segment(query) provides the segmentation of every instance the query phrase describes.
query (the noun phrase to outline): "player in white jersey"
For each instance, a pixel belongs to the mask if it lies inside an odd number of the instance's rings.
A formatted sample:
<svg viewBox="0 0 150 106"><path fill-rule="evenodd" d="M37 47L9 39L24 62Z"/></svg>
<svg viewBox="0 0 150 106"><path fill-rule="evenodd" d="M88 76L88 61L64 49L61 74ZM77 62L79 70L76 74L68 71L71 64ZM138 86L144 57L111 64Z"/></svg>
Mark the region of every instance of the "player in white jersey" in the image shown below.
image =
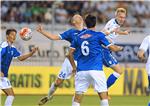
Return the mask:
<svg viewBox="0 0 150 106"><path fill-rule="evenodd" d="M115 13L115 18L114 18L109 21L108 22L105 26L102 31L107 35L106 37L110 42L111 44L112 42L114 45L115 41L114 41L117 36L120 35L127 35L130 33L127 31L121 31L120 29L120 25L121 27L124 23L126 18L126 14L127 14L125 9L123 8L118 8ZM121 69L121 68L118 62L115 58L116 57L113 57L110 50L106 48L105 47L102 51L103 57L103 64L108 67L111 67L115 72L109 76L109 78L107 80L107 86L108 88L114 84L115 82L123 72Z"/></svg>
<svg viewBox="0 0 150 106"><path fill-rule="evenodd" d="M72 19L72 23L74 27L75 28L72 28L59 35L52 34L43 30L43 28L41 26L37 27L37 31L41 33L43 35L52 40L65 40L71 43L72 43L72 40L73 42L75 36L79 33L80 33L80 31L84 30L83 27L83 22L84 24L82 17L79 15L77 14L73 16ZM72 72L72 67L67 57L66 57L59 74L58 75L57 80L56 78L55 82L52 83L50 88L49 89L48 95L42 98L41 99L38 104L41 105L45 104L48 100L51 100L57 88L62 84L65 79L69 79L74 72ZM74 53L74 56L75 60L76 60L78 53L76 53L78 52Z"/></svg>
<svg viewBox="0 0 150 106"><path fill-rule="evenodd" d="M107 36L108 40L112 43L115 43L114 39L115 40L117 36L122 35L128 35L129 33L129 31L127 30L124 31L120 30L120 28L124 23L125 22L127 13L125 9L123 8L117 8L116 12L115 13L115 18L113 18L107 22L107 23L103 29L102 31L104 31L104 32Z"/></svg>
<svg viewBox="0 0 150 106"><path fill-rule="evenodd" d="M148 36L146 36L141 44L139 48L139 50L137 54L138 58L142 61L144 62L145 60L145 56L144 55L147 51L148 50L150 54L150 35ZM148 84L149 82L148 86L148 90L147 88L148 93L150 93L150 55L149 55L147 60L146 67L147 72L148 76ZM148 95L149 95L150 94L148 94Z"/></svg>

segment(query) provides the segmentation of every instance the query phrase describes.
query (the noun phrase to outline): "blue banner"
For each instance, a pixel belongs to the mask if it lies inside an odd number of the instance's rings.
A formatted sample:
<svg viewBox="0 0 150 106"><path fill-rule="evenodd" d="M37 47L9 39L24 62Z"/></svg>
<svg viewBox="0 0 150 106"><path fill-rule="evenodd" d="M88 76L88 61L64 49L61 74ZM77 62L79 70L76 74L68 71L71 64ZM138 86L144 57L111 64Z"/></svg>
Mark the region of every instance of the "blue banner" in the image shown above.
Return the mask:
<svg viewBox="0 0 150 106"><path fill-rule="evenodd" d="M140 45L138 44L116 44L124 47L123 51L116 52L112 52L112 55L120 62L140 62L137 56L137 53L139 49ZM146 59L148 56L148 52L146 52L145 55Z"/></svg>

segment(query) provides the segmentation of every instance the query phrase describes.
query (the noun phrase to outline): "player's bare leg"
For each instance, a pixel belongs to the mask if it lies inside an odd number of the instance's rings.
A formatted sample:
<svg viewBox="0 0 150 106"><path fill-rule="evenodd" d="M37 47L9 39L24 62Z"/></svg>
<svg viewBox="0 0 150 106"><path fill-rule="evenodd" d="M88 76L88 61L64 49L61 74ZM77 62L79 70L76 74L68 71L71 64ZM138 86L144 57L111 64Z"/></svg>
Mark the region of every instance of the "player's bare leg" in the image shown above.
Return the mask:
<svg viewBox="0 0 150 106"><path fill-rule="evenodd" d="M82 102L83 94L84 93L77 92L76 93L73 97L72 104L72 106L80 106L81 100Z"/></svg>
<svg viewBox="0 0 150 106"><path fill-rule="evenodd" d="M49 101L52 100L53 96L53 95L55 92L57 88L58 87L63 83L64 79L57 78L55 82L52 83L47 96L46 96L42 98L41 99L38 104L41 106L42 105L43 105Z"/></svg>
<svg viewBox="0 0 150 106"><path fill-rule="evenodd" d="M98 93L99 97L101 100L101 106L109 106L108 99L108 93L106 92L100 92L102 93Z"/></svg>
<svg viewBox="0 0 150 106"><path fill-rule="evenodd" d="M7 88L9 89L2 89L3 91L7 96L6 100L5 101L5 105L3 106L12 106L14 98L14 93L12 88Z"/></svg>

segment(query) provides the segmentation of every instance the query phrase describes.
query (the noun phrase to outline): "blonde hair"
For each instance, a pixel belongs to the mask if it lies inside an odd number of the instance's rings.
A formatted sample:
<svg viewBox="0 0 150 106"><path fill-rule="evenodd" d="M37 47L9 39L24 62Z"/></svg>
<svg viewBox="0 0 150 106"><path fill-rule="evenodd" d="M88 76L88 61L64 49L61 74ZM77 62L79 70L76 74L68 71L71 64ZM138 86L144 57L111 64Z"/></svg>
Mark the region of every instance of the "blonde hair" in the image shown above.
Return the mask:
<svg viewBox="0 0 150 106"><path fill-rule="evenodd" d="M115 15L116 15L121 12L121 13L125 13L127 16L127 12L125 8L117 8L116 12L115 10Z"/></svg>

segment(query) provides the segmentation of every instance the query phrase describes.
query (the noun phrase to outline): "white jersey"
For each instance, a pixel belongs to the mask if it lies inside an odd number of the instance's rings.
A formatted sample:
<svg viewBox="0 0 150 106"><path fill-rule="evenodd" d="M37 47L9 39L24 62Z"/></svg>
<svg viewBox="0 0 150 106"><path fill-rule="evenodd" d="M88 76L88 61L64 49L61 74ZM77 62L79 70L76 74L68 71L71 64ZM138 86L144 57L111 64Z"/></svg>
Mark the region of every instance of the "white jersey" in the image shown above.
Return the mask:
<svg viewBox="0 0 150 106"><path fill-rule="evenodd" d="M143 51L146 52L149 48L149 54L150 52L150 35L146 37L145 37L142 43L141 44L139 49L145 50ZM148 57L147 64L150 64L150 54Z"/></svg>
<svg viewBox="0 0 150 106"><path fill-rule="evenodd" d="M105 37L109 40L111 40L112 43L115 43L114 39L118 36L118 34L114 32L111 31L115 30L113 29L120 28L120 26L117 22L115 18L114 18L110 20L109 20L105 26L103 30L104 30L110 33L110 34Z"/></svg>

